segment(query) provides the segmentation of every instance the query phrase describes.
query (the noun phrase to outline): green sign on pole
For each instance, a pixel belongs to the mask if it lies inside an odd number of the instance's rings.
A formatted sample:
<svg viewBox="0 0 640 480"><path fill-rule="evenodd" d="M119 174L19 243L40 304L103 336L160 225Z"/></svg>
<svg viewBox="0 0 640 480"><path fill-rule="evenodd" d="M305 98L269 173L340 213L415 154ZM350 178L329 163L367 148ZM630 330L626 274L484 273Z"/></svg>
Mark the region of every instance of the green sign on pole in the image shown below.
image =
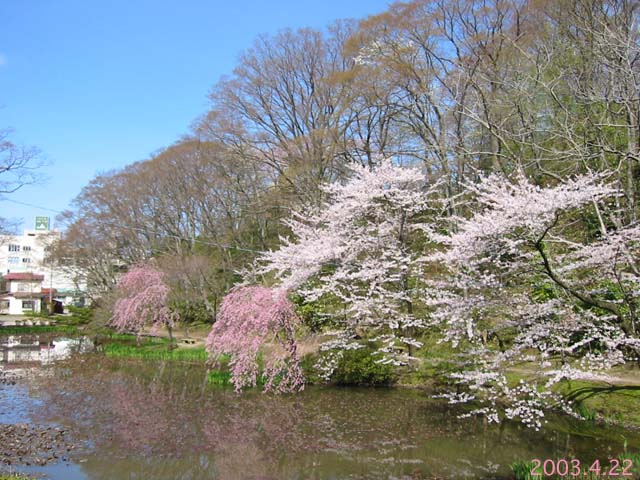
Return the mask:
<svg viewBox="0 0 640 480"><path fill-rule="evenodd" d="M50 218L48 217L40 216L36 216L35 223L35 230L40 231L47 231L49 230L50 222Z"/></svg>

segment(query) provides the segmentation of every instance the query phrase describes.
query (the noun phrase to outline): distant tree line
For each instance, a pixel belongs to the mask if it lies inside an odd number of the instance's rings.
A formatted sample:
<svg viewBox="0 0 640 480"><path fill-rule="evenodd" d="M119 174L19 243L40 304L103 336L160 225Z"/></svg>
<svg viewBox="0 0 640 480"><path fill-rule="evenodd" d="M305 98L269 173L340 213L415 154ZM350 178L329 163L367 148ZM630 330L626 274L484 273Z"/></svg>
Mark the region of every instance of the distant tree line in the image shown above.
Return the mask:
<svg viewBox="0 0 640 480"><path fill-rule="evenodd" d="M637 215L639 124L637 8L631 1L417 1L393 4L386 12L358 21L340 21L323 30L285 30L273 36L261 36L241 56L233 72L212 87L210 109L193 123L192 134L144 161L96 177L83 190L64 217L68 228L60 251L90 273L90 283L97 293L110 288L121 268L158 256L210 257L221 292L233 283L233 273L255 257L251 250L264 250L278 245L278 236L287 233L280 222L291 209L317 205L324 199L319 184L344 180L350 165L375 166L384 157L423 168L431 181L441 180L441 195L448 200L445 215L464 214L465 204L458 199L468 182L475 182L483 173L500 173L507 180L517 171L522 170L539 184L557 183L579 172L614 170L625 197L618 199L622 222L634 221Z"/></svg>

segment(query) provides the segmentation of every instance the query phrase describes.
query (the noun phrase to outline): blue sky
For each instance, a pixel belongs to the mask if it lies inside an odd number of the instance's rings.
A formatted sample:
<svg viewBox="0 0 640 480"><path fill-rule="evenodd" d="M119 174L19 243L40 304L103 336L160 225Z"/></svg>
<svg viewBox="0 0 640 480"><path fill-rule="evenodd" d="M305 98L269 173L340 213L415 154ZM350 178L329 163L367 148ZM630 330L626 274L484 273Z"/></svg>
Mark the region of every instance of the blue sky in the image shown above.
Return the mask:
<svg viewBox="0 0 640 480"><path fill-rule="evenodd" d="M44 185L27 187L7 197L11 200L39 205L54 210L63 210L94 175L149 157L152 152L169 145L188 132L189 123L207 110L207 93L220 76L230 73L240 52L251 45L256 36L262 33L274 33L283 28L322 27L339 18L358 18L383 11L390 2L386 0L327 0L310 2L289 0L250 1L162 0L0 0L0 128L11 127L14 131L11 137L14 142L38 147L51 164L41 170L49 179ZM25 228L31 228L35 215L56 216L51 212L0 200L0 217L23 219Z"/></svg>

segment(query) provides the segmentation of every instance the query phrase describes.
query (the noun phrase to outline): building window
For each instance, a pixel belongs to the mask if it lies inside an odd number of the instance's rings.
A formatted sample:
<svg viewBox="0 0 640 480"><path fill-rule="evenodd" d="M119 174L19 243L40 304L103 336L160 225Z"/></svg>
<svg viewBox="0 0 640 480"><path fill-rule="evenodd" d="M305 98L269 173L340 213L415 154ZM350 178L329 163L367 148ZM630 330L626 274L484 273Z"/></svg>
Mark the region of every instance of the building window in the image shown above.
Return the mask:
<svg viewBox="0 0 640 480"><path fill-rule="evenodd" d="M20 258L18 257L12 256L14 257L8 257L8 263L11 264L18 264L20 260Z"/></svg>
<svg viewBox="0 0 640 480"><path fill-rule="evenodd" d="M9 244L8 246L8 250L11 252L19 252L20 250L20 245L14 244Z"/></svg>
<svg viewBox="0 0 640 480"><path fill-rule="evenodd" d="M7 310L9 310L9 301L7 300L0 300L0 311Z"/></svg>
<svg viewBox="0 0 640 480"><path fill-rule="evenodd" d="M32 250L31 246L27 246L29 245L25 246L22 246L22 250L25 251L30 251Z"/></svg>
<svg viewBox="0 0 640 480"><path fill-rule="evenodd" d="M25 258L22 258L22 262L25 263L30 263L31 261L31 259L27 257L23 257Z"/></svg>
<svg viewBox="0 0 640 480"><path fill-rule="evenodd" d="M35 304L33 300L23 300L22 303L22 310L29 310L33 311L34 310L34 306Z"/></svg>

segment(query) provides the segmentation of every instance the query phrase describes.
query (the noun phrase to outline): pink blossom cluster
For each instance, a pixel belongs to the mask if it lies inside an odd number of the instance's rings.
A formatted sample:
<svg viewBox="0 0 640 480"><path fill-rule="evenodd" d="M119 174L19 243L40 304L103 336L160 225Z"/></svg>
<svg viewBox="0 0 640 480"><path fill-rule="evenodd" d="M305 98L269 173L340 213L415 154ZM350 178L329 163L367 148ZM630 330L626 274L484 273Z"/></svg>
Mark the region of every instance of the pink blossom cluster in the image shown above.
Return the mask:
<svg viewBox="0 0 640 480"><path fill-rule="evenodd" d="M111 323L118 331L125 332L139 333L145 324L149 324L155 327L164 326L172 328L174 324L174 315L169 308L167 303L170 290L164 278L164 273L149 264L136 266L120 277L117 286L117 290L120 295L114 306Z"/></svg>
<svg viewBox="0 0 640 480"><path fill-rule="evenodd" d="M237 390L257 385L260 372L259 354L262 353L264 362L262 373L265 391L286 392L302 390L304 386L304 377L300 366L294 334L298 319L292 303L287 299L285 291L258 286L240 286L234 288L224 297L214 325L206 341L206 348L212 357L227 354L231 355L231 380Z"/></svg>

